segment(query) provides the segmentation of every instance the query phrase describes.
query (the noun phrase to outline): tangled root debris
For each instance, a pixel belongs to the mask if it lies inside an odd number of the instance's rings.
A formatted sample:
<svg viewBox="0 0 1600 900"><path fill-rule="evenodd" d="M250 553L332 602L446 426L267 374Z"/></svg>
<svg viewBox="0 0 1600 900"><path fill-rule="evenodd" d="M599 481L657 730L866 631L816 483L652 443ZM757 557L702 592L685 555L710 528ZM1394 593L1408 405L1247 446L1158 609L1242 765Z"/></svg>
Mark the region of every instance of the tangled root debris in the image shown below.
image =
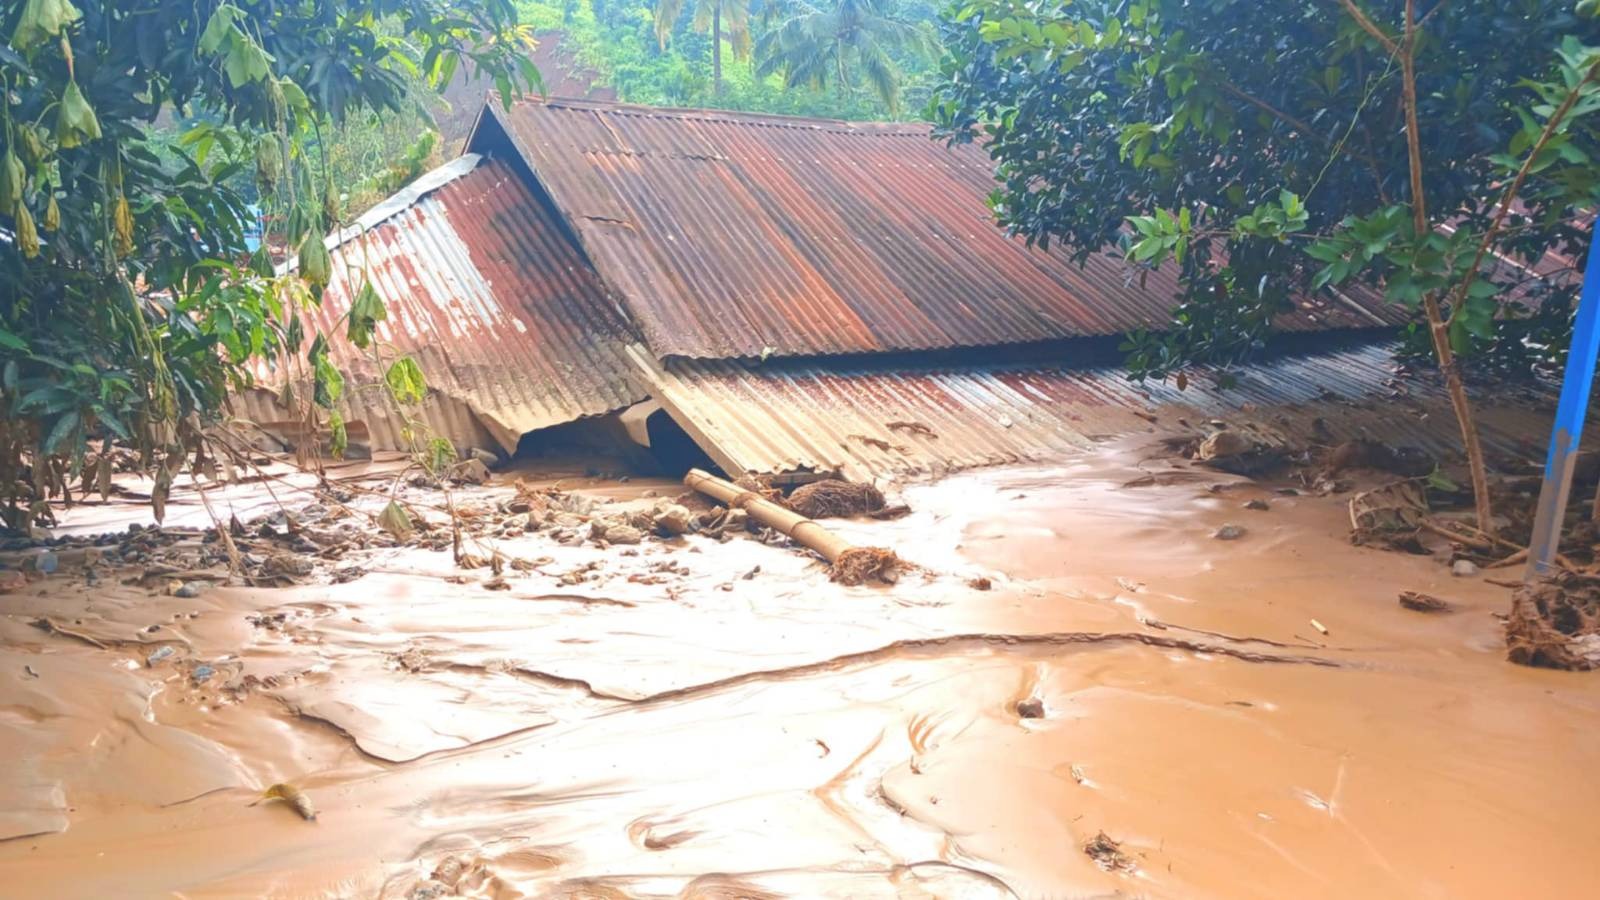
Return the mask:
<svg viewBox="0 0 1600 900"><path fill-rule="evenodd" d="M833 581L849 586L859 585L874 579L891 583L894 579L900 561L893 551L880 548L858 547L844 551L834 562L830 576Z"/></svg>
<svg viewBox="0 0 1600 900"><path fill-rule="evenodd" d="M872 485L829 479L804 485L798 488L788 497L787 505L796 512L811 519L859 515L881 510L886 503L882 493Z"/></svg>
<svg viewBox="0 0 1600 900"><path fill-rule="evenodd" d="M763 499L783 505L784 501L781 490L774 487L766 479L753 475L747 474L741 476L734 481L735 486L755 494Z"/></svg>
<svg viewBox="0 0 1600 900"><path fill-rule="evenodd" d="M1600 579L1567 573L1550 580L1525 585L1516 591L1506 629L1508 657L1512 662L1535 667L1582 671L1600 668Z"/></svg>

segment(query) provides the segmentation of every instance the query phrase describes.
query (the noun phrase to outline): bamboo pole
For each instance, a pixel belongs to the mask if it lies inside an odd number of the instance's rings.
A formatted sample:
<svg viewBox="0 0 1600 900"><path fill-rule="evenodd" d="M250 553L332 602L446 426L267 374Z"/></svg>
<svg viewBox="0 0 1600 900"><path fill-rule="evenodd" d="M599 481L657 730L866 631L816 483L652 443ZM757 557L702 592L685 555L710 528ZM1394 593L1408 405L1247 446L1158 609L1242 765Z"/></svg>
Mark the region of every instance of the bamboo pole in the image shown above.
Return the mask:
<svg viewBox="0 0 1600 900"><path fill-rule="evenodd" d="M718 501L727 507L743 509L758 522L776 529L823 556L828 562L833 563L846 551L852 548L851 544L813 521L737 485L698 469L692 469L684 478L685 485Z"/></svg>
<svg viewBox="0 0 1600 900"><path fill-rule="evenodd" d="M742 509L758 522L775 529L821 555L832 565L832 580L849 585L860 584L870 579L888 582L895 581L899 561L893 552L879 548L854 546L817 523L757 494L698 469L692 469L684 478L685 485L718 501L728 507Z"/></svg>

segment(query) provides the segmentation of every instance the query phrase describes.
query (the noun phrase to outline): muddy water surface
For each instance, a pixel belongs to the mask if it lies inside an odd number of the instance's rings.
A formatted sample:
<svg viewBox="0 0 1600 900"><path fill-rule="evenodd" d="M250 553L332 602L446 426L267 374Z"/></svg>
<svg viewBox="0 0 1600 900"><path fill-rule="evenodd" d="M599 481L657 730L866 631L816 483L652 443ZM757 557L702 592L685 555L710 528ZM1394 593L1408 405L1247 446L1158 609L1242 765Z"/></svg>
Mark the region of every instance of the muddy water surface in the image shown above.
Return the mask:
<svg viewBox="0 0 1600 900"><path fill-rule="evenodd" d="M32 896L547 896L602 897L926 896L1425 897L1584 896L1599 879L1600 678L1519 669L1502 662L1496 618L1509 593L1478 578L1452 578L1442 561L1350 547L1342 498L1294 497L1118 448L1053 467L984 471L907 491L914 514L898 521L838 524L861 542L889 545L925 567L892 587L840 588L794 549L703 538L631 548L559 547L536 535L504 542L508 552L542 560L536 572L508 574L509 590L485 590L485 573L454 570L448 553L381 551L361 561L372 573L352 582L274 590L216 587L185 601L103 578L61 575L0 599L0 750L19 763L0 772L0 864L9 892ZM312 824L259 792L276 781L299 785L319 810ZM1395 603L1401 589L1448 597L1456 611L1424 616ZM1211 537L1224 522L1247 529L1239 541ZM65 630L47 634L29 623L43 615Z"/></svg>

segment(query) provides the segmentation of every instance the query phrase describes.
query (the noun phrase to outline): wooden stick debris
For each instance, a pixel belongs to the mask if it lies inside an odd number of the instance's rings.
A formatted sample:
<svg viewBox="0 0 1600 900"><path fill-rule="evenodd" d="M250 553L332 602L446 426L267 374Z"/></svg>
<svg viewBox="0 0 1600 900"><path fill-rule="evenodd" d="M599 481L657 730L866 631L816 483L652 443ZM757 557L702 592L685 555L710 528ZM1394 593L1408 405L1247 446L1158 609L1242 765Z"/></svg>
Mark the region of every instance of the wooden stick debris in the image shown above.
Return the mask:
<svg viewBox="0 0 1600 900"><path fill-rule="evenodd" d="M898 560L892 552L878 548L857 547L814 521L739 486L699 469L691 469L684 478L685 485L716 500L726 506L744 510L757 522L775 529L818 553L832 565L834 579L847 584L856 584L873 577L883 580L892 580Z"/></svg>

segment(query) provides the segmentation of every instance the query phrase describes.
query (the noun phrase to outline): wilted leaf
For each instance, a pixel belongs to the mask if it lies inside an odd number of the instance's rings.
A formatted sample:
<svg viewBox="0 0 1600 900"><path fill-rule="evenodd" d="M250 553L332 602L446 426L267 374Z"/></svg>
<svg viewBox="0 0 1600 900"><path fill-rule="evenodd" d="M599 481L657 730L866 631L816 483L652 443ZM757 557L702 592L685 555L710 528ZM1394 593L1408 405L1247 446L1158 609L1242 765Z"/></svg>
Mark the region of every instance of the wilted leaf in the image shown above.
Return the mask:
<svg viewBox="0 0 1600 900"><path fill-rule="evenodd" d="M383 529L398 540L406 540L413 531L413 523L404 508L394 501L390 501L377 517L377 524Z"/></svg>

